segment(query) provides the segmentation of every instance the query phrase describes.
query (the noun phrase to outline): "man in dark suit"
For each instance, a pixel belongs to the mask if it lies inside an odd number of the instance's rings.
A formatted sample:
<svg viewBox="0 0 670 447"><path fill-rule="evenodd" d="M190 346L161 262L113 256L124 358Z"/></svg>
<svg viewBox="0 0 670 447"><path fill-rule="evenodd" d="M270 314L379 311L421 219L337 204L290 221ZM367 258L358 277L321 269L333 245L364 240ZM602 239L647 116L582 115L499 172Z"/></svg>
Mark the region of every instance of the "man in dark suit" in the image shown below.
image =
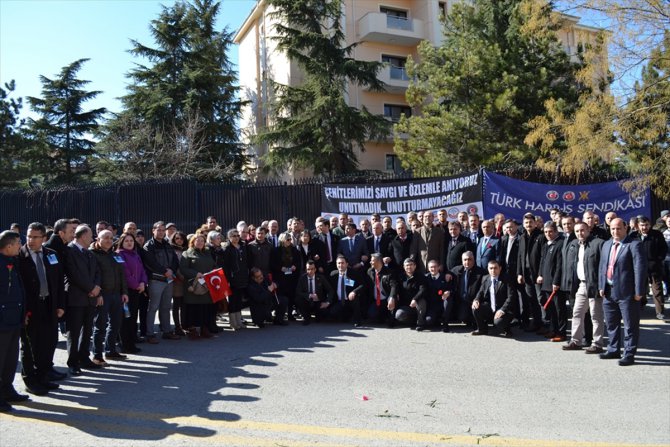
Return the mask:
<svg viewBox="0 0 670 447"><path fill-rule="evenodd" d="M335 262L340 239L330 231L328 219L321 217L316 220L316 232L317 230L316 238L321 241L326 249L324 252L325 258L324 262L325 266L323 272L318 272L327 276L334 270L336 269Z"/></svg>
<svg viewBox="0 0 670 447"><path fill-rule="evenodd" d="M440 271L441 263L433 259L428 262L428 271L425 275L426 279L426 292L425 297L427 309L426 310L426 323L428 327L439 327L442 323L443 332L450 332L449 323L452 316L452 312L454 307L453 303L456 297L452 297L449 293L453 283L447 281Z"/></svg>
<svg viewBox="0 0 670 447"><path fill-rule="evenodd" d="M364 268L369 259L369 254L366 241L364 237L356 232L356 225L352 223L346 225L346 237L341 238L339 242L338 253L345 257L350 268L360 270Z"/></svg>
<svg viewBox="0 0 670 447"><path fill-rule="evenodd" d="M444 233L442 228L434 226L434 216L432 212L426 211L423 215L423 225L414 233L413 244L410 250L416 263L418 274L425 274L428 270L428 261L433 260L438 260L440 267L444 262Z"/></svg>
<svg viewBox="0 0 670 447"><path fill-rule="evenodd" d="M542 310L540 306L538 297L539 293L536 283L539 267L539 258L534 255L540 251L535 249L538 239L542 233L536 226L535 215L528 213L523 216L523 224L524 230L519 237L518 255L517 264L517 281L521 295L523 304L523 311L522 320L527 322L532 316L532 323L528 323L527 331L533 332L543 327L542 314Z"/></svg>
<svg viewBox="0 0 670 447"><path fill-rule="evenodd" d="M100 369L99 365L94 364L89 357L89 349L96 307L103 305L103 298L101 292L101 277L97 262L93 254L89 252L88 248L92 241L92 231L87 225L79 225L75 231L75 240L68 245L69 249L66 261L66 271L69 282L67 307L66 312L68 361L70 375L77 376L82 374L81 368Z"/></svg>
<svg viewBox="0 0 670 447"><path fill-rule="evenodd" d="M568 322L568 303L571 297L571 291L573 290L575 274L573 270L576 265L573 258L577 255L577 250L570 243L576 239L574 230L575 222L574 217L566 215L561 217L562 237L563 241L561 251L561 261L562 259L560 287L554 298L556 304L558 323L558 330L559 334L567 334Z"/></svg>
<svg viewBox="0 0 670 447"><path fill-rule="evenodd" d="M455 221L448 223L449 231L449 237L445 237L445 264L446 270L450 270L461 264L462 256L466 251L473 251L477 248L470 240L461 234L461 226L459 222Z"/></svg>
<svg viewBox="0 0 670 447"><path fill-rule="evenodd" d="M383 231L387 236L391 241L396 235L397 237L397 232L393 227L393 222L390 216L385 216L382 220Z"/></svg>
<svg viewBox="0 0 670 447"><path fill-rule="evenodd" d="M482 235L476 248L476 258L477 266L487 270L489 260L498 260L499 243L499 239L494 236L494 225L492 221L488 220L484 220L481 224Z"/></svg>
<svg viewBox="0 0 670 447"><path fill-rule="evenodd" d="M472 304L481 286L482 279L487 273L487 271L475 265L475 255L470 251L466 251L462 256L462 264L453 268L450 273L452 277L451 282L453 284L449 299L453 299L453 304L456 312L457 320L464 322L468 326L474 327L475 323L472 311Z"/></svg>
<svg viewBox="0 0 670 447"><path fill-rule="evenodd" d="M468 228L466 233L464 230L464 235L469 239L475 247L478 245L480 240L483 235L482 230L480 226L480 218L478 214L474 213L468 216Z"/></svg>
<svg viewBox="0 0 670 447"><path fill-rule="evenodd" d="M288 325L284 320L288 303L287 297L277 294L277 284L268 282L260 267L251 267L250 272L251 280L247 289L247 295L249 298L250 309L252 320L257 327L263 328L266 321L271 321L276 325ZM273 318L272 311L276 312Z"/></svg>
<svg viewBox="0 0 670 447"><path fill-rule="evenodd" d="M483 278L480 289L472 304L472 310L477 326L477 330L473 331L471 335L487 335L489 331L488 324L492 322L501 335L509 337L511 333L510 325L517 311L518 301L514 295L513 290L509 283L509 279L501 275L501 269L499 263L495 260L491 260L488 266L488 275Z"/></svg>
<svg viewBox="0 0 670 447"><path fill-rule="evenodd" d="M331 304L328 309L330 317L340 321L347 321L352 320L355 327L360 327L362 321L361 302L364 298L366 285L362 275L356 270L348 267L347 259L341 255L336 258L336 265L337 269L330 274L329 283L332 290L332 297Z"/></svg>
<svg viewBox="0 0 670 447"><path fill-rule="evenodd" d="M418 331L423 331L425 328L426 307L427 308L425 296L426 292L426 284L425 277L416 273L416 264L413 259L409 258L403 262L404 273L398 278L398 298L389 297L389 309L392 313L395 319L401 323L406 324Z"/></svg>
<svg viewBox="0 0 670 447"><path fill-rule="evenodd" d="M619 361L619 365L626 366L633 364L638 344L639 334L640 307L639 302L646 291L647 271L647 258L642 252L641 243L626 236L625 222L619 218L611 220L610 227L612 238L603 244L599 267L599 295L604 298L603 306L609 342L606 353L600 354L600 358L607 359L620 358L621 340L620 330L622 317L624 321L624 351L623 356Z"/></svg>
<svg viewBox="0 0 670 447"><path fill-rule="evenodd" d="M396 230L397 234L390 244L391 262L389 266L394 274L398 277L401 275L404 260L410 257L410 251L414 235L410 232L408 232L407 224L403 220L396 222Z"/></svg>
<svg viewBox="0 0 670 447"><path fill-rule="evenodd" d="M303 318L302 325L309 325L311 321L311 316L315 315L317 322L327 317L329 313L329 308L332 304L333 300L333 291L325 276L317 272L316 264L312 261L308 261L305 268L306 273L299 278L296 290L296 304Z"/></svg>
<svg viewBox="0 0 670 447"><path fill-rule="evenodd" d="M562 245L563 241L558 231L556 224L552 221L547 221L544 226L544 234L547 242L542 246L542 250L540 260L539 274L536 281L540 286L541 294L541 303L544 307L553 292L554 297L549 305L546 306L546 317L549 323L549 332L543 335L552 341L557 342L565 341L567 338L566 333L559 332L558 317L558 309L556 297L557 293L560 289L560 284L562 272Z"/></svg>
<svg viewBox="0 0 670 447"><path fill-rule="evenodd" d="M589 232L589 226L585 223L581 222L574 225L575 238L569 245L564 258L564 266L562 284L570 286L570 293L574 301L572 319L571 340L561 348L565 350L582 350L582 342L585 332L591 330L585 327L585 314L590 310L592 325L592 337L586 336L592 340L592 344L585 350L587 354L603 353L604 321L602 299L598 293L598 271L603 243L602 239L592 237ZM564 278L568 275L572 276L572 281L566 282ZM566 265L565 258L570 261Z"/></svg>
<svg viewBox="0 0 670 447"><path fill-rule="evenodd" d="M366 239L368 251L370 254L375 253L381 254L385 264L391 263L390 248L391 237L383 232L383 228L381 222L372 223L372 235Z"/></svg>
<svg viewBox="0 0 670 447"><path fill-rule="evenodd" d="M56 252L42 246L46 235L46 229L43 224L34 222L29 225L27 231L27 243L21 249L19 255L19 268L26 295L26 311L29 316L21 335L21 352L22 376L27 390L33 394L44 395L50 390L57 389L58 385L48 379L53 363L54 350L58 337L58 318L64 315L66 304L64 286L63 267L59 262Z"/></svg>
<svg viewBox="0 0 670 447"><path fill-rule="evenodd" d="M502 274L506 275L510 279L510 284L513 288L519 300L519 315L521 327L525 329L529 327L530 323L530 312L522 312L521 308L522 304L522 297L521 290L522 286L517 282L517 268L519 244L518 223L513 219L507 219L502 226L502 231L503 235L500 240L498 255L498 261L501 267Z"/></svg>
<svg viewBox="0 0 670 447"><path fill-rule="evenodd" d="M647 265L648 279L651 286L655 307L657 319L664 320L663 276L663 271L664 263L667 251L667 247L664 236L660 231L653 229L650 220L645 216L638 217L638 231L631 234L632 239L640 241L642 245L642 252L647 258Z"/></svg>
<svg viewBox="0 0 670 447"><path fill-rule="evenodd" d="M385 323L391 327L394 321L388 308L388 299L397 295L397 282L394 274L384 263L380 253L373 253L371 256L371 267L367 273L368 284L367 289L368 293L367 306L367 318L380 323Z"/></svg>

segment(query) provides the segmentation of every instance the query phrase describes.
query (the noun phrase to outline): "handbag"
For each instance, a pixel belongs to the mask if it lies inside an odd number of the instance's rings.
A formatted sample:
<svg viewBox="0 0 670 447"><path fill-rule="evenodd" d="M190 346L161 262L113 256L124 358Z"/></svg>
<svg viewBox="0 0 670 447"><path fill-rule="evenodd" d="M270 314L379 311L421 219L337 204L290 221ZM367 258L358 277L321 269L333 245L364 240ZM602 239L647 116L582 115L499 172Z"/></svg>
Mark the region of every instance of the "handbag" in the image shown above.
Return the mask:
<svg viewBox="0 0 670 447"><path fill-rule="evenodd" d="M190 286L188 287L188 291L194 294L199 296L207 294L209 291L207 287L205 285L200 282L198 278L194 278L191 282Z"/></svg>

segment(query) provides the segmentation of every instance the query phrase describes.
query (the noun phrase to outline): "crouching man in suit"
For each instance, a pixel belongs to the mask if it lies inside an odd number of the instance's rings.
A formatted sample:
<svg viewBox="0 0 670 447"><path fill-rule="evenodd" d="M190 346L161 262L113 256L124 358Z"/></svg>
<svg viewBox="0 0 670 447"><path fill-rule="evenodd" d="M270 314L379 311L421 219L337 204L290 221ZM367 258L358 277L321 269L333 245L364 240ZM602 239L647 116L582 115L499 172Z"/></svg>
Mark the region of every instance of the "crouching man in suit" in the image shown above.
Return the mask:
<svg viewBox="0 0 670 447"><path fill-rule="evenodd" d="M481 286L477 295L472 304L472 310L477 326L477 330L473 331L471 335L487 335L489 331L488 323L492 323L499 332L504 336L511 336L510 324L514 317L518 300L513 292L514 290L506 277L501 276L501 268L499 263L495 259L488 262L488 269L489 275L483 278Z"/></svg>

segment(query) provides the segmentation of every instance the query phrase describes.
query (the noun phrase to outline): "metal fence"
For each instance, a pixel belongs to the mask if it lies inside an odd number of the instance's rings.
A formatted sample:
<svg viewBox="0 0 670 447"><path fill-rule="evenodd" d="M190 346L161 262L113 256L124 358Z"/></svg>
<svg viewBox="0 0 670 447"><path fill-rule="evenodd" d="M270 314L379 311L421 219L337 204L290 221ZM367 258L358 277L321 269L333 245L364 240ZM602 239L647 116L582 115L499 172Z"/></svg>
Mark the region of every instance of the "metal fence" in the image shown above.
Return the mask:
<svg viewBox="0 0 670 447"><path fill-rule="evenodd" d="M139 228L148 230L155 221L162 220L176 223L181 230L192 231L204 222L209 215L215 216L223 229L231 228L240 220L257 224L269 219L280 220L280 229L289 217L298 216L306 220L307 225L321 212L321 191L323 183L380 183L412 178L407 174L360 173L352 176L332 178L317 178L303 179L290 184L277 181L234 183L202 184L192 180L162 181L108 185L89 185L36 190L0 190L0 229L7 229L11 223L17 222L25 229L28 223L37 221L52 225L58 218L75 217L92 225L101 220L122 224L127 221L135 221ZM514 169L495 169L499 173L524 180L546 183L564 183L556 174L542 172L532 168L518 167ZM657 198L652 193L652 215L655 219L662 209L670 209L670 201ZM588 178L582 179L582 183L617 180L616 175L592 173Z"/></svg>

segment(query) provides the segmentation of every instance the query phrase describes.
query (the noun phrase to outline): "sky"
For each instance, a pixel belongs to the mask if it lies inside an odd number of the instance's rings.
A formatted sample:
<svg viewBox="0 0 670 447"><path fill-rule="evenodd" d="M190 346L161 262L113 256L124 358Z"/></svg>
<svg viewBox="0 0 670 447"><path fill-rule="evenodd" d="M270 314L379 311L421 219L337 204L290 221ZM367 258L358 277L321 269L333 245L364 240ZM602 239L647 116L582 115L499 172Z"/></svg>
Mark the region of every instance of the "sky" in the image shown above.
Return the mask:
<svg viewBox="0 0 670 447"><path fill-rule="evenodd" d="M139 60L128 53L132 38L147 46L155 46L149 30L150 21L157 18L162 9L161 5L173 5L174 1L136 0L0 0L0 86L15 79L16 88L12 98L31 96L40 97L42 85L40 81L40 74L53 80L63 67L81 58L89 58L78 74L79 79L91 81L84 89L103 91L98 97L86 104L86 109L104 107L113 112L121 111L121 105L117 98L125 94L128 81L125 76ZM248 16L256 2L255 0L222 0L218 18L219 29L226 27L235 32ZM237 64L238 60L237 45L231 45L230 60ZM29 116L29 106L24 99L23 116Z"/></svg>

